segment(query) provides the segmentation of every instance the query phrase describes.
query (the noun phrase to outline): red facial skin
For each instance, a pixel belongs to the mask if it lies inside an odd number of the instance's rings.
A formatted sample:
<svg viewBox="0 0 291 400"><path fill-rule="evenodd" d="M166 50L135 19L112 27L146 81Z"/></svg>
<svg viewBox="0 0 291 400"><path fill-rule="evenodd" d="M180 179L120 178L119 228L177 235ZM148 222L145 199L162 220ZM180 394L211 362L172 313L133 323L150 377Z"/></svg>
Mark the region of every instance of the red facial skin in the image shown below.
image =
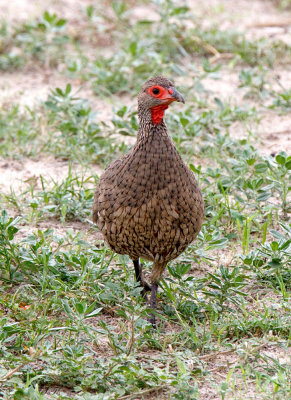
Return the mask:
<svg viewBox="0 0 291 400"><path fill-rule="evenodd" d="M163 104L158 105L151 108L152 114L152 121L154 124L158 124L162 122L164 115L165 110L167 109L169 104L174 101L176 99L172 97L173 91L171 88L167 89L157 85L150 87L147 91L150 95L154 97L164 101ZM153 91L154 89L158 89L159 93L155 94Z"/></svg>

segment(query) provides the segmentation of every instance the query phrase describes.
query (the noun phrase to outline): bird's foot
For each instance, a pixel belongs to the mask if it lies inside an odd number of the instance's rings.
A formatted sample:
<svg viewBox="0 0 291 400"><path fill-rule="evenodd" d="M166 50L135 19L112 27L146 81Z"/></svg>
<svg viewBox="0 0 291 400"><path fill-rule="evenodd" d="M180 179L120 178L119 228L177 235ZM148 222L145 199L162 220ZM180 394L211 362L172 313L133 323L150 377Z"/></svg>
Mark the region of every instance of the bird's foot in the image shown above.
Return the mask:
<svg viewBox="0 0 291 400"><path fill-rule="evenodd" d="M151 291L151 287L147 282L142 279L140 282L140 283L142 287L142 292L141 290L142 297L146 300L144 301L148 301L148 299L147 292Z"/></svg>
<svg viewBox="0 0 291 400"><path fill-rule="evenodd" d="M156 300L158 288L158 284L156 281L152 281L151 292L150 307L152 310L148 320L152 325L155 330L157 327L156 321L156 317L154 313L155 312L157 307L156 306L157 298Z"/></svg>
<svg viewBox="0 0 291 400"><path fill-rule="evenodd" d="M141 284L143 288L143 291L148 292L152 291L151 290L151 287L142 277Z"/></svg>
<svg viewBox="0 0 291 400"><path fill-rule="evenodd" d="M151 285L148 284L144 278L143 270L143 266L144 265L140 264L140 278L141 276L140 281L141 285L143 288L143 292L149 292L153 289L151 289Z"/></svg>
<svg viewBox="0 0 291 400"><path fill-rule="evenodd" d="M137 260L133 260L133 262L135 270L136 279L139 284L142 288L142 292L141 293L144 299L147 301L147 294L145 294L149 291L151 291L151 287L145 280L143 272L143 265L139 263L139 262L138 258Z"/></svg>

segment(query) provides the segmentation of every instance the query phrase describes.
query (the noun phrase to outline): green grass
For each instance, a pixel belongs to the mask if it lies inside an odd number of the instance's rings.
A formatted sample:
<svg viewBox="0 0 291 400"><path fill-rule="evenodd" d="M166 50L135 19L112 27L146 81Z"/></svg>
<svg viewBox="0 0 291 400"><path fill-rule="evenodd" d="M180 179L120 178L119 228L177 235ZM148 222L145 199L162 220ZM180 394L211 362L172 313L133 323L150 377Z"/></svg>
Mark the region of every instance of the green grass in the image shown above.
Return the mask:
<svg viewBox="0 0 291 400"><path fill-rule="evenodd" d="M91 215L93 204L93 194L92 185L97 185L97 180L95 176L82 177L72 176L69 168L67 177L62 183L54 181L48 183L42 175L39 178L41 190L37 190L35 186L35 181L29 183L22 193L17 195L13 191L9 194L5 195L3 199L8 204L15 207L16 210L26 216L27 222L32 223L52 218L60 220L64 225L66 221L74 220L77 221L83 221ZM92 189L88 188L89 185Z"/></svg>
<svg viewBox="0 0 291 400"><path fill-rule="evenodd" d="M290 364L286 356L290 343L290 267L291 229L290 220L291 156L285 147L273 154L260 151L257 136L262 121L269 115L289 115L291 91L278 80L275 68L290 60L290 46L267 37L251 40L241 33L209 24L207 29L182 1L145 1L138 3L155 12L155 18L135 19L135 2L118 0L113 2L103 1L81 9L76 22L50 11L20 24L2 23L0 30L0 69L10 74L17 70L25 75L30 68L43 68L72 80L71 84L52 86L47 97L32 107L25 107L11 99L2 104L0 110L0 150L3 161L18 166L20 179L27 158L40 163L47 158L63 162L62 179L32 171L19 190L11 181L11 190L0 192L0 397L4 399L77 399L81 400L146 399L206 399L211 395L223 400L239 400L253 398L280 400L290 399ZM147 319L150 311L135 281L132 263L128 257L114 254L100 238L97 229L90 221L94 192L99 178L95 171L126 152L132 145L138 125L134 96L145 79L158 72L178 78L180 91L186 94L186 105L174 105L167 113L166 122L179 152L194 172L203 191L206 207L205 221L197 238L179 258L171 262L160 284L158 295L159 329L153 330ZM234 75L243 100L216 94L210 83L218 83L226 73ZM113 105L105 119L98 112L105 102ZM92 92L81 96L82 83ZM146 275L150 271L151 263L144 261ZM238 126L244 137L232 134ZM286 2L280 1L278 7L288 8Z"/></svg>
<svg viewBox="0 0 291 400"><path fill-rule="evenodd" d="M76 97L72 91L71 85L69 84L63 89L57 88L51 91L46 100L36 108L26 108L22 110L16 105L4 107L0 114L2 154L7 157L19 158L24 155L35 158L40 154L52 154L57 158L80 162L103 163L109 160L121 150L125 151L128 147L121 142L117 143L113 135L119 112L110 125L97 119L97 113L93 111L88 100Z"/></svg>
<svg viewBox="0 0 291 400"><path fill-rule="evenodd" d="M58 64L64 55L64 49L70 40L69 36L66 32L66 26L67 22L65 18L60 18L55 14L50 14L47 10L41 17L33 21L25 23L20 26L12 27L8 26L3 20L0 32L1 43L0 54L0 69L4 70L9 70L22 67L29 63L39 62L43 65L48 66L54 66Z"/></svg>

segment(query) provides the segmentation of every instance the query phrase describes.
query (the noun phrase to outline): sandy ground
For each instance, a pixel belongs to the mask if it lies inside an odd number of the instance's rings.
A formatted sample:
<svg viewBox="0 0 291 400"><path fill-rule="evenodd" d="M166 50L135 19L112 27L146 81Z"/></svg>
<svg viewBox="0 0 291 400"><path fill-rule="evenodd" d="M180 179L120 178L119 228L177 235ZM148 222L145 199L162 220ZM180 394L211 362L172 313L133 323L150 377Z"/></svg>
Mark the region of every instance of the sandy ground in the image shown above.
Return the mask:
<svg viewBox="0 0 291 400"><path fill-rule="evenodd" d="M0 3L0 19L4 19L13 22L13 23L29 21L41 15L46 11L60 15L70 21L76 21L80 12L86 8L90 4L93 2L87 0L15 0L9 1L1 0Z"/></svg>
<svg viewBox="0 0 291 400"><path fill-rule="evenodd" d="M271 0L253 0L255 1L245 0L234 1L228 0L208 0L204 1L189 1L188 3L194 13L200 14L203 19L204 26L210 25L214 22L222 29L233 29L246 32L249 38L256 38L266 36L283 40L290 44L291 16L288 10L283 11L274 6L275 2Z"/></svg>
<svg viewBox="0 0 291 400"><path fill-rule="evenodd" d="M33 160L26 158L19 160L4 160L0 161L0 168L1 172L0 179L0 191L8 194L12 190L17 193L19 193L25 189L30 181L36 181L36 187L40 189L40 182L37 181L40 176L43 176L47 182L54 181L60 182L68 177L68 163L65 161L57 160L52 157L42 157L38 160ZM91 169L85 169L74 163L71 168L72 175L84 176L86 177L90 176L94 173L98 175L102 174L102 168L98 166L95 166Z"/></svg>

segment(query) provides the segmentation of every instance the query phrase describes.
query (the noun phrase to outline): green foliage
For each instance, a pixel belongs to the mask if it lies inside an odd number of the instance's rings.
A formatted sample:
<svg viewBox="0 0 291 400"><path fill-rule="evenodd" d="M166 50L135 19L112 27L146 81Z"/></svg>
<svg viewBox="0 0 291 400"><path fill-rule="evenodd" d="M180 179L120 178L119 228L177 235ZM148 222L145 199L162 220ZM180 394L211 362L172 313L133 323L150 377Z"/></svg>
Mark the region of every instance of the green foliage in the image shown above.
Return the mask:
<svg viewBox="0 0 291 400"><path fill-rule="evenodd" d="M111 159L120 150L124 151L128 148L122 143L117 145L112 126L125 125L123 121L119 121L120 109L110 125L97 119L97 113L93 111L88 100L76 97L72 92L72 88L69 83L64 89L57 88L49 94L47 100L42 103L42 107L35 109L26 107L24 111L18 106L3 108L0 112L0 139L2 143L2 154L7 157L36 156L41 152L45 154L52 154L56 157L73 161L77 161L84 164L98 162L102 163ZM133 129L134 116L132 117L131 125ZM37 117L38 113L42 117ZM135 129L137 124L135 119ZM119 133L124 133L124 129Z"/></svg>
<svg viewBox="0 0 291 400"><path fill-rule="evenodd" d="M2 156L8 157L12 154L16 157L23 155L29 156L35 154L36 148L35 143L37 139L37 134L36 127L38 123L38 117L28 109L20 110L19 105L13 105L1 108L0 109L0 131L1 153Z"/></svg>
<svg viewBox="0 0 291 400"><path fill-rule="evenodd" d="M72 176L70 170L69 171L68 176L62 183L54 182L51 188L48 182L40 175L41 187L41 191L37 192L32 184L29 189L29 192L24 191L23 196L24 202L23 206L31 209L29 216L29 220L35 219L37 220L50 217L59 218L63 224L64 222L70 220L85 221L86 218L91 215L93 203L93 191L88 188L88 184L97 183L94 177L80 178Z"/></svg>
<svg viewBox="0 0 291 400"><path fill-rule="evenodd" d="M5 70L13 68L18 68L25 65L28 61L38 61L47 66L53 66L60 62L64 55L64 49L69 41L69 37L65 31L67 22L64 18L60 18L55 14L51 14L46 10L42 17L29 23L24 23L23 26L15 28L11 33L3 22L0 31L0 40L3 44L0 49L0 69Z"/></svg>
<svg viewBox="0 0 291 400"><path fill-rule="evenodd" d="M20 218L19 217L15 219L11 217L9 217L7 211L3 210L1 214L0 221L0 259L1 265L8 273L11 280L14 273L18 268L19 264L19 255L16 244L13 243L13 239L18 230L16 226Z"/></svg>
<svg viewBox="0 0 291 400"><path fill-rule="evenodd" d="M291 275L290 271L291 263L291 255L290 251L291 247L291 225L280 223L282 231L270 230L270 234L276 239L271 242L261 243L257 250L254 250L249 254L243 258L245 264L253 267L261 280L265 281L269 281L275 285L275 287L280 287L284 298L288 297L287 291L290 290Z"/></svg>
<svg viewBox="0 0 291 400"><path fill-rule="evenodd" d="M93 112L87 100L77 98L73 95L70 83L64 90L57 88L51 92L44 104L48 120L48 124L50 131L50 140L47 146L48 151L52 152L58 157L72 159L81 161L89 156L92 162L99 162L106 158L107 154L115 151L117 147L112 144L112 140L108 134L104 134L104 128L107 124L101 123L100 125L96 123L96 113Z"/></svg>
<svg viewBox="0 0 291 400"><path fill-rule="evenodd" d="M243 69L240 73L239 77L240 81L240 87L249 88L249 90L244 97L253 97L257 96L263 99L270 97L270 84L267 79L268 68L260 67L258 68L253 68L246 70Z"/></svg>
<svg viewBox="0 0 291 400"><path fill-rule="evenodd" d="M285 109L287 110L291 108L291 90L285 90L287 91L280 92L276 94L276 98L273 101L271 108L280 108Z"/></svg>

